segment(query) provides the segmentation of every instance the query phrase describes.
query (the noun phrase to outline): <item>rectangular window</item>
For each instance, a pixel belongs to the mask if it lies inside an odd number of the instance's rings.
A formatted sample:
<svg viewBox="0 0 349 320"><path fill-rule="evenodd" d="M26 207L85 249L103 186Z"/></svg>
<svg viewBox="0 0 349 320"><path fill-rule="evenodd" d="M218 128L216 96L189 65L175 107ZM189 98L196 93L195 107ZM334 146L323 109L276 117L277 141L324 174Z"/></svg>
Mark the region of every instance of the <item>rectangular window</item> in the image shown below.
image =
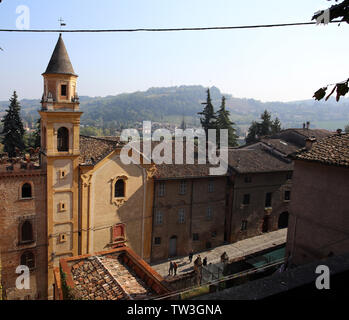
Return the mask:
<svg viewBox="0 0 349 320"><path fill-rule="evenodd" d="M67 204L63 201L59 202L59 211L62 212L67 210L66 205Z"/></svg>
<svg viewBox="0 0 349 320"><path fill-rule="evenodd" d="M213 181L209 181L208 186L208 192L210 193L214 192L214 182Z"/></svg>
<svg viewBox="0 0 349 320"><path fill-rule="evenodd" d="M214 230L211 234L212 239L213 238L216 238L217 234L216 230L215 232Z"/></svg>
<svg viewBox="0 0 349 320"><path fill-rule="evenodd" d="M193 241L198 241L199 239L199 234L198 233L194 233L193 236Z"/></svg>
<svg viewBox="0 0 349 320"><path fill-rule="evenodd" d="M293 176L293 172L288 172L286 178L287 180L291 180Z"/></svg>
<svg viewBox="0 0 349 320"><path fill-rule="evenodd" d="M247 220L243 220L241 226L241 231L243 231L247 230Z"/></svg>
<svg viewBox="0 0 349 320"><path fill-rule="evenodd" d="M182 195L184 195L186 192L187 186L187 182L185 181L181 181L180 184L180 189L179 193Z"/></svg>
<svg viewBox="0 0 349 320"><path fill-rule="evenodd" d="M157 225L161 225L163 222L163 215L161 211L157 211L156 213L155 220L155 224Z"/></svg>
<svg viewBox="0 0 349 320"><path fill-rule="evenodd" d="M213 212L212 207L208 207L206 212L206 216L207 220L212 220Z"/></svg>
<svg viewBox="0 0 349 320"><path fill-rule="evenodd" d="M160 245L161 243L161 238L159 237L155 237L154 242L155 245Z"/></svg>
<svg viewBox="0 0 349 320"><path fill-rule="evenodd" d="M160 182L158 186L159 186L159 188L158 193L159 197L164 197L165 193L165 182Z"/></svg>
<svg viewBox="0 0 349 320"><path fill-rule="evenodd" d="M289 191L285 191L284 198L285 201L290 201L291 199L290 200L291 192Z"/></svg>
<svg viewBox="0 0 349 320"><path fill-rule="evenodd" d="M67 85L61 85L61 96L67 96Z"/></svg>
<svg viewBox="0 0 349 320"><path fill-rule="evenodd" d="M250 176L245 176L244 180L246 184L247 183L251 183L252 181L252 177Z"/></svg>
<svg viewBox="0 0 349 320"><path fill-rule="evenodd" d="M243 205L249 205L250 203L250 194L245 194L243 198Z"/></svg>
<svg viewBox="0 0 349 320"><path fill-rule="evenodd" d="M61 169L59 171L59 175L60 179L64 179L65 178L67 174L67 170Z"/></svg>
<svg viewBox="0 0 349 320"><path fill-rule="evenodd" d="M62 243L68 241L66 239L66 235L62 233L63 234L59 234L59 242Z"/></svg>
<svg viewBox="0 0 349 320"><path fill-rule="evenodd" d="M272 193L268 193L266 194L265 203L265 207L268 208L272 207Z"/></svg>
<svg viewBox="0 0 349 320"><path fill-rule="evenodd" d="M184 224L185 222L185 210L183 209L179 209L178 214L178 221L180 224Z"/></svg>

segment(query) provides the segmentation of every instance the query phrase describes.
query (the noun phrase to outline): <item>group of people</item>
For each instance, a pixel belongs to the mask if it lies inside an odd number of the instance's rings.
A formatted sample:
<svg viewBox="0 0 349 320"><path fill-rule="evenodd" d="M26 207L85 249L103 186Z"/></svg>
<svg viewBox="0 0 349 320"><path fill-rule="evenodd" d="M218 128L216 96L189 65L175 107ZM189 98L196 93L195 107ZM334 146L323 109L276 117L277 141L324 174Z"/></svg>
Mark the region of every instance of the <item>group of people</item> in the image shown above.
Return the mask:
<svg viewBox="0 0 349 320"><path fill-rule="evenodd" d="M175 275L177 274L177 270L178 266L176 262L175 261L171 262L173 261L170 261L169 274L170 275Z"/></svg>
<svg viewBox="0 0 349 320"><path fill-rule="evenodd" d="M206 266L207 266L207 257L206 257L202 260L201 261L201 257L199 254L198 256L194 262L194 265L201 266L201 265ZM191 264L193 257L193 250L191 250L191 252L189 254L189 261Z"/></svg>
<svg viewBox="0 0 349 320"><path fill-rule="evenodd" d="M202 260L200 255L198 255L194 262L194 267L205 266L207 266L207 257L206 257ZM168 276L172 275L176 276L177 274L177 270L178 266L176 262L174 261L170 261L169 271ZM194 254L192 249L189 254L189 262L192 263L193 258Z"/></svg>

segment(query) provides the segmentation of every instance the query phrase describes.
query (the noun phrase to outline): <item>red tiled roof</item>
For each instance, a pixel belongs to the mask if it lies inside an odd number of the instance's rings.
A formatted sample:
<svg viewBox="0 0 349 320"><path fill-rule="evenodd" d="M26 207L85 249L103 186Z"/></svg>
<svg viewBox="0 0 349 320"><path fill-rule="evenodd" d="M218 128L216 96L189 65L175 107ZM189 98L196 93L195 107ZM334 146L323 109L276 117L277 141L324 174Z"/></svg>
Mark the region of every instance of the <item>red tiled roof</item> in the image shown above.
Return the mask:
<svg viewBox="0 0 349 320"><path fill-rule="evenodd" d="M310 150L303 149L299 152L290 156L294 159L314 162L318 162L327 165L332 165L344 167L349 167L349 134L337 134L325 138L319 141L315 142Z"/></svg>
<svg viewBox="0 0 349 320"><path fill-rule="evenodd" d="M84 164L93 165L97 163L103 159L112 152L118 147L122 146L122 144L115 136L115 140L110 139L98 138L80 135L80 156L79 158L80 164Z"/></svg>
<svg viewBox="0 0 349 320"><path fill-rule="evenodd" d="M62 270L65 275L66 284L71 288L71 294L73 299L92 300L135 300L148 299L158 295L168 293L169 289L163 284L164 279L159 275L129 248L125 247L99 253L95 255L87 255L69 258L61 259L60 264ZM54 281L61 283L62 279L58 281L56 277ZM63 298L62 293L58 295Z"/></svg>

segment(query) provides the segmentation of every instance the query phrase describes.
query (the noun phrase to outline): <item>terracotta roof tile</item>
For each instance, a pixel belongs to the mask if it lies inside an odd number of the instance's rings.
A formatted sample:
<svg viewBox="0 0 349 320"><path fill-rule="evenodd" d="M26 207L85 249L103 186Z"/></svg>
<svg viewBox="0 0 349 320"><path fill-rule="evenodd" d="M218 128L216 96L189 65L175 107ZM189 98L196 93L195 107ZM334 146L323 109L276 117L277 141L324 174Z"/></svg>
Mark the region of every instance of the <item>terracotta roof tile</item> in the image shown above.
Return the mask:
<svg viewBox="0 0 349 320"><path fill-rule="evenodd" d="M74 289L74 293L77 298L84 300L128 300L147 299L157 294L139 278L133 270L125 264L120 254L109 254L104 256L93 256L75 263L71 265L71 272L75 286Z"/></svg>
<svg viewBox="0 0 349 320"><path fill-rule="evenodd" d="M303 149L299 152L292 155L291 156L293 159L317 162L328 165L332 165L344 167L349 167L349 134L337 134L325 138L317 142L315 142L310 150Z"/></svg>
<svg viewBox="0 0 349 320"><path fill-rule="evenodd" d="M123 146L118 139L113 140L84 136L80 135L80 159L79 157L80 164L84 164L93 165L97 163L103 159L112 152L118 147Z"/></svg>

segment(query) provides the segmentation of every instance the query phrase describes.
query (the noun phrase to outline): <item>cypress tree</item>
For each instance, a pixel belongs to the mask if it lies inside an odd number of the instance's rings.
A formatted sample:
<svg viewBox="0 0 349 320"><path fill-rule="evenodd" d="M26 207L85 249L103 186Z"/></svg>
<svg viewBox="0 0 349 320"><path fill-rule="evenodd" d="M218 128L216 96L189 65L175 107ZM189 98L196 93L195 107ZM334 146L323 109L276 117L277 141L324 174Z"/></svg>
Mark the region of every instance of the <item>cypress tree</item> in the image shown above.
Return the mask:
<svg viewBox="0 0 349 320"><path fill-rule="evenodd" d="M2 119L3 125L3 131L4 137L3 139L4 151L8 153L9 157L13 157L16 156L16 150L23 151L25 148L24 139L24 135L25 131L20 116L20 105L17 99L16 91L14 91L13 95L10 100L10 104L6 114L3 120Z"/></svg>
<svg viewBox="0 0 349 320"><path fill-rule="evenodd" d="M197 114L202 115L200 119L201 124L204 130L205 130L206 136L208 135L208 130L211 129L216 129L216 114L215 114L210 95L210 92L208 88L207 93L207 100L205 103L201 103L206 106L205 107L203 111Z"/></svg>
<svg viewBox="0 0 349 320"><path fill-rule="evenodd" d="M274 121L272 123L271 128L271 132L272 134L276 134L280 132L281 130L281 123L277 116Z"/></svg>
<svg viewBox="0 0 349 320"><path fill-rule="evenodd" d="M40 147L41 145L41 118L38 118L38 119L36 123L36 128L34 134L34 148Z"/></svg>
<svg viewBox="0 0 349 320"><path fill-rule="evenodd" d="M230 147L234 147L238 146L237 139L236 131L234 127L232 127L236 124L230 120L230 113L227 109L226 111L226 107L225 103L226 99L223 95L221 107L217 113L217 129L227 129L228 131L228 146Z"/></svg>

